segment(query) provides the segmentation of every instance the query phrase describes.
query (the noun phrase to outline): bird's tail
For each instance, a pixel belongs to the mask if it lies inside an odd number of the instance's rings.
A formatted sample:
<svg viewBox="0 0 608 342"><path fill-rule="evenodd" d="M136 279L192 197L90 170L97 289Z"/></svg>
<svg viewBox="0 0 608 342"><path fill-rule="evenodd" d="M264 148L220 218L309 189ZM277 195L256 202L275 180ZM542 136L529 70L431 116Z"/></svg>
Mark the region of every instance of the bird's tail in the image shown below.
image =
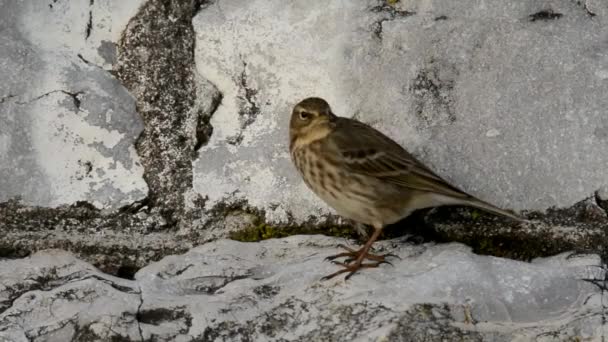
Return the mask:
<svg viewBox="0 0 608 342"><path fill-rule="evenodd" d="M466 201L468 205L485 211L496 215L506 217L513 220L518 221L526 221L525 219L511 212L504 210L493 205L475 198L471 197Z"/></svg>

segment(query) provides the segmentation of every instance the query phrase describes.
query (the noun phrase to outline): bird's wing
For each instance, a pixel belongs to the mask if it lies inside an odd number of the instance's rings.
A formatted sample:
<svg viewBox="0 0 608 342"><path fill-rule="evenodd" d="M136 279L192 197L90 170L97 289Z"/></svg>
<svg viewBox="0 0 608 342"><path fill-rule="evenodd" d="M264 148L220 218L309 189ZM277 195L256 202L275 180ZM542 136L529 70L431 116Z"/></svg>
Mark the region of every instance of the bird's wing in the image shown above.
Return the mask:
<svg viewBox="0 0 608 342"><path fill-rule="evenodd" d="M341 160L349 171L358 174L369 176L410 189L425 191L463 198L468 198L471 196L453 186L425 166L398 144L380 132L369 126L352 119L344 118L338 118L330 140L341 156Z"/></svg>

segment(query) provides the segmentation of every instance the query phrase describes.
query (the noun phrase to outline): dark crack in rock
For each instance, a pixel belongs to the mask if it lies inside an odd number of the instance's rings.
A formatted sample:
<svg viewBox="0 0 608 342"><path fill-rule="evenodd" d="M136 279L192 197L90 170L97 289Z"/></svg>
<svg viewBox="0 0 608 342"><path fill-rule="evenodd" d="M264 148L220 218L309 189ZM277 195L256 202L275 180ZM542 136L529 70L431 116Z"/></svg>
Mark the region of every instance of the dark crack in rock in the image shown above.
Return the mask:
<svg viewBox="0 0 608 342"><path fill-rule="evenodd" d="M88 21L85 30L85 40L86 40L90 37L93 27L93 23L92 10L90 10L89 13Z"/></svg>
<svg viewBox="0 0 608 342"><path fill-rule="evenodd" d="M540 21L544 21L553 20L561 18L563 14L555 12L551 9L546 9L548 10L543 10L530 15L529 14L529 19L531 22Z"/></svg>
<svg viewBox="0 0 608 342"><path fill-rule="evenodd" d="M240 280L249 278L252 274L246 273L239 275L226 275L208 276L200 277L196 279L196 283L193 287L195 291L209 295L221 293L221 289L232 282Z"/></svg>
<svg viewBox="0 0 608 342"><path fill-rule="evenodd" d="M14 301L19 298L23 294L32 291L39 290L48 291L58 286L67 280L65 277L59 277L56 268L43 269L40 274L26 280L22 283L18 283L13 287L5 287L4 290L9 294L7 299L3 301L0 301L0 314L12 306Z"/></svg>
<svg viewBox="0 0 608 342"><path fill-rule="evenodd" d="M268 299L272 298L278 294L280 290L280 287L278 286L265 285L261 285L255 288L254 288L253 292L260 297L264 299Z"/></svg>
<svg viewBox="0 0 608 342"><path fill-rule="evenodd" d="M152 207L157 207L170 226L176 224L184 211L184 194L192 185L192 160L197 149L205 143L212 131L209 124L209 118L222 98L216 89L199 78L195 70L194 55L195 34L192 25L192 18L204 1L151 0L143 5L136 16L132 18L122 36L117 48L117 76L136 98L138 111L144 120L145 128L135 145L142 160L145 170L144 177L150 189L149 197Z"/></svg>
<svg viewBox="0 0 608 342"><path fill-rule="evenodd" d="M157 326L165 322L169 322L180 325L176 333L183 334L187 334L192 324L192 316L182 307L176 307L174 308L160 308L141 310L137 313L137 321L143 324L153 325Z"/></svg>
<svg viewBox="0 0 608 342"><path fill-rule="evenodd" d="M2 104L7 101L11 99L12 98L18 97L16 96L18 95L7 94L9 95L0 98L0 104Z"/></svg>
<svg viewBox="0 0 608 342"><path fill-rule="evenodd" d="M588 16L588 17L592 18L596 16L597 14L589 9L587 2L587 0L577 0L575 1L578 6L582 7Z"/></svg>
<svg viewBox="0 0 608 342"><path fill-rule="evenodd" d="M55 250L46 251L44 255L34 255L30 259L12 260L13 265L0 267L0 298L6 299L0 308L0 341L21 341L17 336L24 336L34 341L133 341L136 322L135 306L141 294L136 284L111 277L103 274L65 252ZM90 319L98 314L99 319Z"/></svg>
<svg viewBox="0 0 608 342"><path fill-rule="evenodd" d="M70 206L63 206L55 208L47 208L26 206L17 201L10 201L0 204L0 258L19 258L28 256L40 250L56 248L70 251L99 268L105 272L127 279L132 278L137 270L154 260L158 260L166 255L183 253L194 245L203 241L194 237L177 238L172 234L168 234L158 231L166 222L157 214L150 213L144 208L135 206L116 211L104 212L87 202L78 202Z"/></svg>
<svg viewBox="0 0 608 342"><path fill-rule="evenodd" d="M478 332L464 330L451 324L454 320L448 306L444 305L421 304L415 306L401 317L397 320L396 326L386 338L390 341L425 342L438 341L482 341L486 340L482 334Z"/></svg>
<svg viewBox="0 0 608 342"><path fill-rule="evenodd" d="M209 115L199 115L197 124L196 133L196 143L194 149L196 152L209 141L209 139L213 132L213 128L210 122L211 114L215 112L221 102L223 97L221 93L217 92L211 99L211 103L210 107L208 111Z"/></svg>
<svg viewBox="0 0 608 342"><path fill-rule="evenodd" d="M416 216L395 225L401 228L408 225L417 227L410 231L423 236L426 241L436 241L440 242L457 241L471 246L475 253L528 261L541 256L548 256L570 251L581 253L598 253L604 261L608 261L608 215L592 198L580 202L569 208L557 209L549 209L545 215L537 212L527 213L526 218L530 221L521 223L506 220L468 208L458 207L445 207L432 210L422 217ZM412 225L415 219L421 220Z"/></svg>
<svg viewBox="0 0 608 342"><path fill-rule="evenodd" d="M351 305L345 305L333 306L330 302L322 303L310 303L292 297L277 305L270 310L262 313L254 319L244 322L226 321L207 327L198 340L203 341L245 341L262 338L267 339L276 339L293 330L303 326L314 327L311 331L300 337L297 341L335 341L339 340L348 341L364 335L365 331L373 330L390 323L381 320L390 309L377 304L359 303Z"/></svg>
<svg viewBox="0 0 608 342"><path fill-rule="evenodd" d="M247 63L243 60L243 70L239 77L239 98L241 102L239 112L241 129L244 129L253 123L258 115L260 114L260 107L257 103L256 96L258 92L256 88L252 86L248 80L247 69ZM239 140L236 144L240 143Z"/></svg>
<svg viewBox="0 0 608 342"><path fill-rule="evenodd" d="M606 186L601 188L595 192L595 200L598 206L601 207L608 215L608 186Z"/></svg>
<svg viewBox="0 0 608 342"><path fill-rule="evenodd" d="M378 13L382 16L372 24L372 31L375 37L381 40L383 31L383 23L389 21L395 20L395 19L408 17L417 13L405 10L400 10L385 1L380 1L380 4L371 8L370 11L374 13Z"/></svg>
<svg viewBox="0 0 608 342"><path fill-rule="evenodd" d="M453 76L457 75L457 71L454 66L447 65L431 59L430 63L418 72L411 84L409 90L414 96L413 111L418 119L421 130L429 127L448 125L456 121L456 114L454 108L454 97L452 93L454 88L454 80Z"/></svg>

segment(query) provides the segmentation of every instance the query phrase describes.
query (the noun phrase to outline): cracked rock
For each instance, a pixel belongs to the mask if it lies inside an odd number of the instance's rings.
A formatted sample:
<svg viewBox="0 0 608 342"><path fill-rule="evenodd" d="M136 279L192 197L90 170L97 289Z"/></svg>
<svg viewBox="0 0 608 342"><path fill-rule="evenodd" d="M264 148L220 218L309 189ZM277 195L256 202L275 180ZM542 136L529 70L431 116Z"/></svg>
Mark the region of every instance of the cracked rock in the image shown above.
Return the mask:
<svg viewBox="0 0 608 342"><path fill-rule="evenodd" d="M0 155L0 256L24 259L0 259L0 341L204 340L429 340L599 340L607 336L606 197L598 185L607 184L606 164L608 71L605 57L608 10L600 0L534 2L489 0L486 7L470 1L424 0L331 2L316 0L302 3L273 0L192 0L0 2ZM292 104L309 95L326 97L339 115L354 116L386 132L459 187L505 208L524 209L532 221L521 225L500 224L475 212L463 212L471 220L459 221L460 209L424 216L436 241L463 241L470 247L454 243L411 245L401 240L380 241L375 248L401 257L388 265L360 272L348 282L318 280L338 267L322 260L345 240L306 235L251 243L221 240L190 248L246 226L255 227L250 236L265 238L290 233L293 226L320 230L337 222L329 209L306 188L291 165L287 151L287 125ZM72 254L46 248L69 249Z"/></svg>
<svg viewBox="0 0 608 342"><path fill-rule="evenodd" d="M563 1L547 3L493 0L482 6L472 2L438 0L386 2L373 0L349 2L308 1L305 6L278 0L223 0L206 5L192 20L197 37L195 60L199 73L219 88L225 97L210 122L215 131L194 162L194 190L204 198L207 212L241 202L258 211L268 224L300 224L315 218L316 225L331 219L331 211L305 187L291 164L287 150L288 122L292 106L306 96L320 96L328 100L337 115L355 117L382 130L451 182L478 197L508 209L544 211L553 207L570 207L582 199L590 197L599 186L608 183L605 110L608 106L608 72L605 55L608 18L597 1ZM256 106L244 100L243 66L246 61L246 82ZM244 120L243 114L255 107L255 120ZM582 5L598 15L591 17ZM382 40L376 37L380 26Z"/></svg>
<svg viewBox="0 0 608 342"><path fill-rule="evenodd" d="M125 24L136 1L126 4L115 2L111 13L107 12L106 5L83 0L57 2L50 6L44 2L2 2L0 14L2 36L0 40L0 71L3 81L0 87L0 203L19 196L27 204L53 207L85 200L101 208L116 208L145 197L148 189L142 177L143 171L133 145L143 126L135 110L135 103L129 93L109 72L111 65L103 62L97 50L103 41L107 44L117 38L111 26ZM84 37L88 19L92 20L91 26L96 28ZM95 14L91 17L79 17L83 11Z"/></svg>
<svg viewBox="0 0 608 342"><path fill-rule="evenodd" d="M340 278L322 282L319 278L336 270L337 266L322 259L339 251L335 246L344 240L318 236L294 236L289 238L250 243L220 240L197 247L181 255L169 256L138 271L134 280L119 279L103 274L67 253L54 250L40 252L24 259L0 261L0 338L16 341L30 339L70 341L75 340L108 340L112 339L156 341L192 340L217 341L275 341L296 340L300 341L375 340L400 341L405 339L430 341L541 340L547 336L559 336L560 340L575 339L598 340L608 332L603 316L606 310L606 272L597 256L564 254L535 260L529 263L473 254L468 247L458 244L412 245L400 240L384 241L376 247L384 253L393 253L400 257L379 268L363 270L346 282Z"/></svg>
<svg viewBox="0 0 608 342"><path fill-rule="evenodd" d="M194 63L194 32L192 26L192 19L203 1L152 0L145 3L128 24L118 45L117 69L119 78L136 98L139 113L144 120L145 128L137 143L137 150L142 159L146 171L144 176L150 188L150 199L152 206L157 207L170 224L176 223L184 213L184 197L192 185L192 160L199 148L207 142L212 131L208 120L219 104L222 96L215 87L197 74Z"/></svg>
<svg viewBox="0 0 608 342"><path fill-rule="evenodd" d="M139 339L138 324L136 317L140 296L137 284L104 274L66 252L58 250L48 250L25 259L13 260L0 260L0 341L30 341L34 340L55 341L92 341L123 340L134 341Z"/></svg>
<svg viewBox="0 0 608 342"><path fill-rule="evenodd" d="M595 196L597 204L598 205L608 214L608 186L602 186L597 192L596 190Z"/></svg>

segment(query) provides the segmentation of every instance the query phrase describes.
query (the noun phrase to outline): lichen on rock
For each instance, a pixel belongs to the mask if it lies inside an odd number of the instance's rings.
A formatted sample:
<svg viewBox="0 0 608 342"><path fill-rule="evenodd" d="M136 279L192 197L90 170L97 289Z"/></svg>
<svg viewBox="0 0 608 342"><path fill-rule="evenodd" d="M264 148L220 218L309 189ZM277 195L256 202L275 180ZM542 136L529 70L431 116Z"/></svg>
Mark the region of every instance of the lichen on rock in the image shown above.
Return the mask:
<svg viewBox="0 0 608 342"><path fill-rule="evenodd" d="M126 2L77 0L44 2L4 2L0 4L2 75L0 89L0 133L0 340L355 340L536 340L600 339L608 335L606 325L608 238L608 197L605 190L606 97L608 73L603 56L608 10L596 0L543 3L490 1L487 6L442 0L335 2L156 0ZM287 148L287 121L293 104L307 95L326 97L337 114L356 118L384 131L457 186L502 207L518 209L528 221L523 223L502 220L479 211L456 207L425 210L386 228L375 250L400 256L389 265L361 272L348 281L318 281L337 267L322 259L339 251L336 244L356 245L360 238L351 222L341 219L307 189L291 165Z"/></svg>

